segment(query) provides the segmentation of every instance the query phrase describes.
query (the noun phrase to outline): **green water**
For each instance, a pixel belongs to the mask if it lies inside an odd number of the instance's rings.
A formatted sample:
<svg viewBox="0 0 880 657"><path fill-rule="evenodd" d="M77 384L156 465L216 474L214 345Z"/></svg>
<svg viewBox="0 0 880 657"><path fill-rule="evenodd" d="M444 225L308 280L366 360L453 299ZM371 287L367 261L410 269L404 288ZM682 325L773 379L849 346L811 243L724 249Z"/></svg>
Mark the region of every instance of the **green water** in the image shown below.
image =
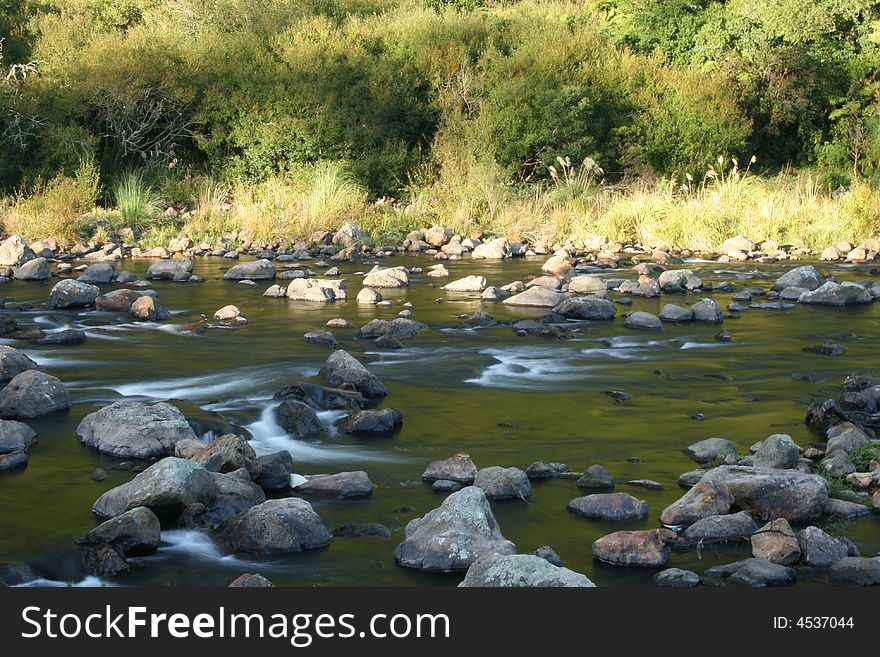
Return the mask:
<svg viewBox="0 0 880 657"><path fill-rule="evenodd" d="M579 518L566 511L567 501L582 494L573 480L536 481L529 501L491 503L504 534L523 553L551 544L572 569L585 573L600 586L647 584L656 570L608 566L592 559L592 541L613 530L657 527L659 512L684 492L676 483L679 474L695 467L681 449L710 435L730 438L742 452L771 433L788 433L803 447L818 439L803 425L804 409L813 397L838 397L842 379L852 371L874 369L880 334L880 305L837 309L805 306L786 311L749 310L723 323L734 339L729 344L714 341L719 325L666 325L660 333L624 329L621 320L578 324L571 339L519 337L507 326L467 329L457 317L482 308L504 319L541 316L543 312L482 303L476 295L449 294L437 289L447 281L413 276L410 288L382 292L392 308L365 307L353 301L371 262L340 264L350 299L347 303L313 304L261 297L269 282L247 287L220 279L228 261L206 258L196 260L194 271L207 279L203 284L154 283L164 305L176 314L161 325L135 324L115 314L46 310L49 284L15 282L0 289L9 299L34 302L33 311L1 311L27 324L36 322L45 329L68 323L88 327L88 340L80 345L41 347L14 342L70 388L73 406L69 413L29 422L39 432L26 470L0 476L0 562L29 562L50 579L64 579L74 539L97 524L89 508L101 493L130 479L133 473L111 469L116 462L78 444L74 431L82 416L125 396L145 400L177 400L190 419L206 427L213 411L250 430L258 453L289 448L301 475L365 469L377 487L371 498L342 501L310 500L329 528L353 522L379 522L392 529L392 537L335 538L326 549L256 561L220 555L205 533L164 532L166 543L154 556L132 561L132 573L112 580L117 584L224 585L241 573L259 571L279 585L320 586L384 585L399 586L456 585L463 574L429 575L395 565L393 551L408 521L437 506L443 498L419 479L427 463L465 450L478 464L526 467L534 460L565 462L578 471L596 462L605 465L623 490L649 502L650 516L644 522L610 523ZM272 393L283 385L313 379L330 350L303 342L303 332L320 329L333 317L346 317L355 327L334 332L342 347L370 364L391 392L381 404L402 409L404 426L395 436L369 439L330 434L319 440L293 440L268 421ZM413 304L414 318L430 326L394 353L354 337L357 327L375 317L393 319L407 300ZM500 263L448 262L451 278L480 273L494 286L540 274L541 258ZM690 263L702 279L765 287L787 267ZM750 556L747 542L672 554L669 565L702 571L714 565ZM880 517L876 514L850 523L824 526L853 539L866 557L880 552ZM230 302L239 306L251 322L245 327L194 333L184 327ZM697 295L665 295L660 299L635 299L632 309L658 313L664 303L693 303ZM801 352L828 339L847 344L847 353L835 358ZM869 268L834 267L838 279L871 279ZM385 265L430 266L430 258L400 257L380 261ZM660 492L623 485L635 478L655 479L665 486ZM122 266L142 276L151 261L125 261ZM619 404L603 392L612 389L626 391L632 398ZM99 466L111 475L99 484L88 477ZM730 294L711 294L724 307ZM609 277L633 276L631 272L608 272ZM802 583L820 581L805 571ZM791 376L809 373L812 382Z"/></svg>

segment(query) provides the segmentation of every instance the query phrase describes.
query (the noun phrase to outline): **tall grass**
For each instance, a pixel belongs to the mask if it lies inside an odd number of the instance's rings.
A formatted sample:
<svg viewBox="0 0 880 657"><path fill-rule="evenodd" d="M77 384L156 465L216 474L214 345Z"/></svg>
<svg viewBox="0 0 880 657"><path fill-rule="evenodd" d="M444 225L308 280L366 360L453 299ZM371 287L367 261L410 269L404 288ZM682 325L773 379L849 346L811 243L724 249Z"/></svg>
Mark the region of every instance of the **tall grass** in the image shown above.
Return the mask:
<svg viewBox="0 0 880 657"><path fill-rule="evenodd" d="M123 224L137 232L143 232L153 224L162 213L162 200L156 191L139 171L129 171L116 180L112 187L112 195Z"/></svg>

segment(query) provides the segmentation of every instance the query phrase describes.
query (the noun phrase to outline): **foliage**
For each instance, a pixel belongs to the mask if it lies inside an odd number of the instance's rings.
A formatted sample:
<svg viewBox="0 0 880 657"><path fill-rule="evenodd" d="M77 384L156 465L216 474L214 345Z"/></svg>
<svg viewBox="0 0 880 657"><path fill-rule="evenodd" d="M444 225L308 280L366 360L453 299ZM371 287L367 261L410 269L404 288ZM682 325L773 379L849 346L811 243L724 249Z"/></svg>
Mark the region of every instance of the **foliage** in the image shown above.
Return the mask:
<svg viewBox="0 0 880 657"><path fill-rule="evenodd" d="M162 200L140 171L130 171L125 173L113 183L112 192L113 199L123 222L126 226L138 232L145 230L161 213L161 204Z"/></svg>

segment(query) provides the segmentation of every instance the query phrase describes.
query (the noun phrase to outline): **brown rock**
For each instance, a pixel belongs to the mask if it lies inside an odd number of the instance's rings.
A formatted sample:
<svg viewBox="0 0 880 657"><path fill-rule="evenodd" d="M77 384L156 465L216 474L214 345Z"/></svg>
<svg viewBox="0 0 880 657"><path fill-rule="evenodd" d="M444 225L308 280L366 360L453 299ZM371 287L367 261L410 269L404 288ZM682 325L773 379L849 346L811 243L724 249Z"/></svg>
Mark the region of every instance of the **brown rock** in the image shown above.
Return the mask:
<svg viewBox="0 0 880 657"><path fill-rule="evenodd" d="M620 531L604 536L594 542L592 549L594 556L603 561L617 565L628 565L653 567L666 565L669 557L669 543L677 538L677 533L667 529L653 529L638 531Z"/></svg>
<svg viewBox="0 0 880 657"><path fill-rule="evenodd" d="M752 553L754 557L766 559L776 564L785 565L796 563L800 558L801 552L796 535L787 520L779 518L771 521L756 531L751 537Z"/></svg>

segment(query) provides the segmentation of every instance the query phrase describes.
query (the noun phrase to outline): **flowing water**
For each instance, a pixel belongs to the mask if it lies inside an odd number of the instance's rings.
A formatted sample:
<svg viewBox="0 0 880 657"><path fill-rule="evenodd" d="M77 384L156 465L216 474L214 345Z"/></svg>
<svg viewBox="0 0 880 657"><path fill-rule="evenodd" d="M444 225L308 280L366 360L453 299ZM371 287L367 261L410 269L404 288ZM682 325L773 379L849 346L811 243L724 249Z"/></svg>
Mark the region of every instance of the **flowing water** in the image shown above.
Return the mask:
<svg viewBox="0 0 880 657"><path fill-rule="evenodd" d="M875 368L880 334L880 305L844 308L801 307L785 311L749 310L723 322L734 341L715 342L718 324L665 325L660 333L624 329L622 321L579 323L569 339L519 337L507 326L468 328L457 316L486 309L502 320L541 316L545 311L482 303L476 294L453 294L437 289L446 282L414 275L410 288L382 293L394 306L382 309L355 303L361 276L373 262L340 265L351 302L316 304L261 297L268 283L246 286L221 280L228 260L197 258L194 271L208 279L200 285L155 281L162 303L173 312L172 320L159 324L137 323L107 312L47 311L48 284L14 282L0 291L14 301L31 301L33 310L2 310L23 324L36 324L48 332L69 325L87 329L85 344L41 347L11 341L69 386L73 405L69 412L28 422L39 432L26 470L0 475L0 562L29 562L51 584L73 579L73 541L97 524L90 507L101 493L130 479L133 473L113 468L119 462L79 445L74 432L81 417L119 399L172 400L204 433L218 424L218 414L249 431L258 454L290 449L299 475L366 469L377 487L369 499L310 500L329 528L356 522L379 522L392 529L392 537L335 538L328 547L304 553L260 559L223 554L204 531L168 530L157 554L132 560L132 573L112 579L116 585L225 585L241 573L258 571L281 586L453 586L463 574L425 574L395 565L393 551L407 522L435 507L444 499L419 479L428 462L464 451L478 464L525 467L535 460L564 462L577 472L594 463L604 464L623 490L649 502L650 516L643 522L613 523L583 519L566 512L567 501L584 493L570 480L534 481L530 500L491 503L504 534L523 553L551 544L572 569L585 573L600 586L648 584L655 570L609 566L592 559L592 541L614 530L657 527L659 511L685 492L676 484L679 474L695 467L681 449L711 435L731 438L741 453L771 433L789 433L801 447L819 439L803 425L804 409L813 397L839 397L841 380L852 371ZM273 392L284 385L316 378L330 350L303 342L304 332L320 329L334 316L349 319L355 328L333 331L342 347L369 363L391 392L380 404L400 408L405 418L399 434L366 440L334 432L332 413L323 417L329 429L322 439L306 440L287 436L273 419ZM394 319L404 301L413 303L414 318L430 326L397 351L378 349L371 341L355 339L356 327L376 317ZM688 263L705 280L766 287L787 265ZM496 286L538 275L543 258L500 263L447 262L452 278L479 273ZM697 570L751 555L746 542L673 553L669 565ZM829 531L851 537L868 557L880 552L880 515L845 523L823 524ZM251 322L245 327L193 333L186 326L230 302L238 305ZM663 295L663 299L634 299L632 309L658 313L664 303L693 303L697 295ZM827 340L846 343L847 353L834 358L801 351ZM838 280L872 278L868 267L833 267ZM428 257L399 257L380 261L384 265L430 266ZM646 478L661 482L663 491L632 488L622 482ZM142 277L151 261L135 260L122 264ZM603 392L620 389L632 396L621 404ZM111 475L99 484L88 477L99 466ZM710 295L725 307L731 294ZM615 279L633 273L608 271Z"/></svg>

